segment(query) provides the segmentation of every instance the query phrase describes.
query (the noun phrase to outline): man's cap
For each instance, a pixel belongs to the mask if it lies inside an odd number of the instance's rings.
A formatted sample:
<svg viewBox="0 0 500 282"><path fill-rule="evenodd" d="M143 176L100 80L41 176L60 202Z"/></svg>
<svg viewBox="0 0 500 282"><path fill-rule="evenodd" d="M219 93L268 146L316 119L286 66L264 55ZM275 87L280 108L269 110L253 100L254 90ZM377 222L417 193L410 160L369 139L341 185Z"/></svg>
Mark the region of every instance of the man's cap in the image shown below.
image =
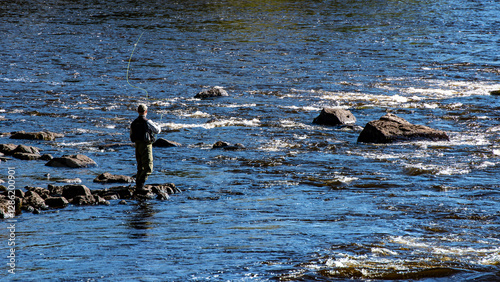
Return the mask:
<svg viewBox="0 0 500 282"><path fill-rule="evenodd" d="M139 104L138 108L137 109L138 112L141 113L146 112L148 108L147 107L145 104Z"/></svg>

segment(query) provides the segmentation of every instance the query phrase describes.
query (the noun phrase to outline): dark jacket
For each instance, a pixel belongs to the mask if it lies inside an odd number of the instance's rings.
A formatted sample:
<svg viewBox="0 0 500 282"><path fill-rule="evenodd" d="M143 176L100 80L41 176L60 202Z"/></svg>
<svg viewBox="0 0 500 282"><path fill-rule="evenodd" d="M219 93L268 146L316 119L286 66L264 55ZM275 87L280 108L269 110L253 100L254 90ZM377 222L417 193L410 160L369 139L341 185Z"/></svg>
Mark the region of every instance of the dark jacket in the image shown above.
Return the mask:
<svg viewBox="0 0 500 282"><path fill-rule="evenodd" d="M132 142L145 141L149 143L153 143L157 137L154 135L160 133L161 129L151 121L141 114L139 117L134 120L131 124L130 131L130 138Z"/></svg>

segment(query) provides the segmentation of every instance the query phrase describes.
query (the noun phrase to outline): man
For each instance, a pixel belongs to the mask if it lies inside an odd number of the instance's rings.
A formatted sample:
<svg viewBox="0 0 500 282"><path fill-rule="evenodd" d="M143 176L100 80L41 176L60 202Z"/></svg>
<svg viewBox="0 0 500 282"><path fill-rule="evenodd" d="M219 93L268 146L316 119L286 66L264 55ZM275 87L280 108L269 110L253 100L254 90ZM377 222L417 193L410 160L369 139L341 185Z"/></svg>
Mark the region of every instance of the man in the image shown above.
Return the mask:
<svg viewBox="0 0 500 282"><path fill-rule="evenodd" d="M135 142L135 152L137 163L136 189L136 193L146 192L144 186L146 180L153 170L153 161L152 144L155 139L155 134L159 134L161 131L161 127L146 118L147 114L147 106L144 104L139 104L137 111L139 115L131 124L130 133L130 138L132 142Z"/></svg>

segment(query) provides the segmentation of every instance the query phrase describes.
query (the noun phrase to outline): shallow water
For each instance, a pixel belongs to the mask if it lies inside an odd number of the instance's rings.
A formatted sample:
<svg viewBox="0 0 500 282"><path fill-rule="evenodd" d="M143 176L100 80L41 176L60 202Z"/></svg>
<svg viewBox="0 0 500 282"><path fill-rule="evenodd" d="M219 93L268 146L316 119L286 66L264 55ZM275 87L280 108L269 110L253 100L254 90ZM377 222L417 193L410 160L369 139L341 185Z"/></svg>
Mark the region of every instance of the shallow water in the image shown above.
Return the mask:
<svg viewBox="0 0 500 282"><path fill-rule="evenodd" d="M48 130L66 135L50 143L0 138L0 142L34 145L55 156L82 152L99 163L97 168L73 170L45 167L43 161L11 161L1 164L0 177L6 180L8 167L15 167L17 186L47 186L59 178L78 178L91 189L106 187L91 182L100 172L134 175L135 165L132 147L99 149L99 145L128 142L128 127L138 103L147 102L150 106L149 117L163 126L161 137L184 144L178 148L155 149L155 171L149 183L172 182L184 192L166 201L131 202L124 206L113 200L109 206L67 208L38 215L24 213L17 218L17 274L0 276L13 280L123 281L327 281L392 279L397 280L450 281L465 280L494 281L500 279L499 219L500 103L488 92L500 89L497 52L500 24L498 1L213 1L78 3L57 0L0 4L1 27L0 116L1 132ZM350 109L360 127L390 111L414 123L448 131L451 142L417 142L389 145L369 145L356 143L360 130L325 127L311 124L324 106ZM194 100L195 93L212 86L223 86L231 96L213 100ZM212 150L211 145L220 140L245 145L245 151ZM142 33L129 65L129 83L148 92L129 86L126 75L131 52ZM0 246L2 254L8 255L7 243ZM6 242L8 232L0 232L0 238Z"/></svg>

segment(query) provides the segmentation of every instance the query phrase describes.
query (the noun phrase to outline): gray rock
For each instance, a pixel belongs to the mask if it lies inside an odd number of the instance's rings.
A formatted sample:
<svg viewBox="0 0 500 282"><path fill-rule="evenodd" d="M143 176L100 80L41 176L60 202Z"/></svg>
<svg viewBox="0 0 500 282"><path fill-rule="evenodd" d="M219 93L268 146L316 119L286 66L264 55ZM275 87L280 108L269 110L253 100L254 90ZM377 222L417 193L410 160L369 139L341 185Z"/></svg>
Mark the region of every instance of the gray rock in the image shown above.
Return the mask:
<svg viewBox="0 0 500 282"><path fill-rule="evenodd" d="M352 124L356 123L356 119L354 115L348 110L342 109L324 108L321 112L318 117L313 120L313 123L317 124L334 126L338 126L343 125Z"/></svg>
<svg viewBox="0 0 500 282"><path fill-rule="evenodd" d="M229 96L227 92L222 87L216 86L212 88L207 90L204 90L195 95L195 98L203 99L212 98L218 97Z"/></svg>
<svg viewBox="0 0 500 282"><path fill-rule="evenodd" d="M98 165L92 159L84 155L78 154L76 155L66 155L59 158L54 158L50 160L50 161L46 163L46 166L57 167L81 168L83 168L90 167Z"/></svg>
<svg viewBox="0 0 500 282"><path fill-rule="evenodd" d="M40 154L26 153L17 152L12 155L15 158L22 160L37 160L41 159L42 156Z"/></svg>
<svg viewBox="0 0 500 282"><path fill-rule="evenodd" d="M100 183L132 183L136 181L133 177L122 175L114 175L106 172L97 176L93 181L93 182Z"/></svg>
<svg viewBox="0 0 500 282"><path fill-rule="evenodd" d="M360 134L357 141L364 143L383 143L385 144L390 143L410 141L428 140L435 141L449 141L449 138L445 131L436 130L426 126L420 125L415 125L393 114L389 113L379 119L368 123Z"/></svg>

